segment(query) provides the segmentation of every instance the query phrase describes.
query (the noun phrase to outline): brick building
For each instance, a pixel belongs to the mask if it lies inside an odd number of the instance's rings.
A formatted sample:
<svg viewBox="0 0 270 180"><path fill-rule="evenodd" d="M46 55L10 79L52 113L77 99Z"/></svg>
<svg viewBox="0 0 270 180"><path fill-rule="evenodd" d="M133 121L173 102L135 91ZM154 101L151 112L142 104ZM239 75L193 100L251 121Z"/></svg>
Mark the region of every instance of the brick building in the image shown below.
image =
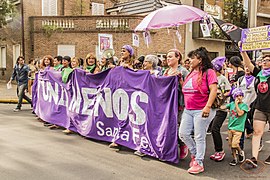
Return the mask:
<svg viewBox="0 0 270 180"><path fill-rule="evenodd" d="M76 56L84 58L88 52L98 53L99 45L99 34L111 35L113 41L112 45L116 52L116 56L119 56L121 47L125 44L132 44L132 34L134 29L147 13L170 4L181 4L178 0L159 1L155 0L143 1L139 0L135 1L93 0L28 0L13 0L16 6L17 10L15 17L8 19L8 25L4 28L0 29L1 64L0 71L0 79L7 80L11 75L16 59L20 55L24 55L27 62L31 58L40 58L47 54L55 55L67 55ZM152 42L148 48L143 41L142 33L138 33L140 40L140 47L134 47L136 56L149 53L160 54L166 53L168 49L176 47L184 52L184 38L181 43L174 41L174 30L168 35L167 30L159 30L151 33ZM122 7L123 5L130 10L134 6L138 8L137 6L146 7L144 2L147 2L147 9L141 8L136 12L129 13L115 12L113 14L111 10L118 6ZM184 37L184 25L179 31Z"/></svg>
<svg viewBox="0 0 270 180"><path fill-rule="evenodd" d="M173 4L185 4L202 8L207 3L211 11L215 5L222 6L221 1L213 0L133 0L33 0L10 0L16 5L17 11L16 16L8 19L8 25L0 30L0 80L7 80L10 76L17 57L20 55L24 55L27 61L30 58L40 58L47 54L56 55L74 55L84 58L88 52L98 53L100 47L99 38L99 34L111 35L112 43L118 57L123 44L132 44L132 34L134 29L146 14L162 7ZM201 46L205 46L212 53L213 57L218 56L224 56L226 52L225 44L227 41L202 37L200 31L198 24L180 26L178 30L183 38L180 44L175 35L176 29L171 29L169 35L167 29L158 30L151 32L152 43L147 48L143 40L142 33L138 33L140 40L140 47L134 47L136 56L152 53L160 55L166 53L168 49L176 47L185 55L191 50ZM258 8L255 14L258 19L257 26L269 24L269 0L257 0Z"/></svg>

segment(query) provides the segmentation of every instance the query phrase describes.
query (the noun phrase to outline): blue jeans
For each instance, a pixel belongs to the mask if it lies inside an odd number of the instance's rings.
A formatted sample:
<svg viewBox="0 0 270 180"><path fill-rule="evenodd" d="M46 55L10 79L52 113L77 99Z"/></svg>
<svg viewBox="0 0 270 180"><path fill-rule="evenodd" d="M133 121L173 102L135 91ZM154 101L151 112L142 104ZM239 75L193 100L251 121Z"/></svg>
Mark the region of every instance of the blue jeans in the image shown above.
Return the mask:
<svg viewBox="0 0 270 180"><path fill-rule="evenodd" d="M20 109L21 109L22 104L22 100L24 99L30 103L32 107L32 102L30 98L25 95L25 90L27 89L28 85L29 84L22 84L17 86L18 103L17 108Z"/></svg>
<svg viewBox="0 0 270 180"><path fill-rule="evenodd" d="M186 144L189 149L191 154L195 156L195 159L202 167L205 153L206 145L206 133L209 125L212 120L215 116L216 112L216 110L212 109L210 111L209 117L207 118L203 118L202 115L202 110L187 110L185 109L182 115L182 118L179 130L179 135L181 140ZM194 139L192 138L191 133L194 132Z"/></svg>

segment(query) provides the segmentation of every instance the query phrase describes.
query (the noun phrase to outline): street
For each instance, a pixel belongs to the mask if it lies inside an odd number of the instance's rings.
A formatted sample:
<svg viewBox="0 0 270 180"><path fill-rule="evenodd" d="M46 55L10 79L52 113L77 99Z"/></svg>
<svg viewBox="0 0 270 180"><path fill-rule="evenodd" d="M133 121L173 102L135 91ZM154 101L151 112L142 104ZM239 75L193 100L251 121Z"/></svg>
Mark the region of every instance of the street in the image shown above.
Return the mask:
<svg viewBox="0 0 270 180"><path fill-rule="evenodd" d="M260 172L252 171L243 171L239 164L235 167L230 166L231 157L227 142L225 140L227 123L224 123L222 130L226 155L225 159L221 162L214 162L208 158L214 152L211 134L207 136L207 147L205 159L205 172L198 175L191 175L187 173L190 157L180 161L177 165L166 163L150 157L145 157L141 158L134 155L132 150L125 148L118 152L108 148L109 142L102 142L86 139L76 134L68 135L62 134L62 129L52 130L44 126L31 112L29 105L23 105L22 111L18 112L13 112L13 108L15 108L15 104L2 104L0 106L0 148L1 153L0 166L0 176L2 180L7 179L66 179L130 179L202 179L253 179L257 178L264 179L269 179L270 175L270 166L259 163ZM259 160L263 161L270 155L270 133L267 125L265 134L263 138L264 142L264 147L259 156ZM245 147L246 157L250 157L251 151L251 139L245 140Z"/></svg>

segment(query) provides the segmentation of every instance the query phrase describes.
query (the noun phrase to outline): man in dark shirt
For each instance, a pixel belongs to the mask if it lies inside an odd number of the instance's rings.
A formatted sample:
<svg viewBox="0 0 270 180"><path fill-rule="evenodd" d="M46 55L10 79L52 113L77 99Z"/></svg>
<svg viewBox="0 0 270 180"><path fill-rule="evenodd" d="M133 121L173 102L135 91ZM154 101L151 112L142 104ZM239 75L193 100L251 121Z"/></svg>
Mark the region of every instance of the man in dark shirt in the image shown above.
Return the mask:
<svg viewBox="0 0 270 180"><path fill-rule="evenodd" d="M17 88L18 102L17 106L14 110L14 112L17 112L21 110L22 102L23 98L24 99L30 103L32 107L32 102L30 98L25 95L25 90L26 90L28 85L28 81L29 67L24 62L24 57L20 56L17 59L16 65L15 65L12 76L10 79L9 83L15 79L16 79L17 84Z"/></svg>

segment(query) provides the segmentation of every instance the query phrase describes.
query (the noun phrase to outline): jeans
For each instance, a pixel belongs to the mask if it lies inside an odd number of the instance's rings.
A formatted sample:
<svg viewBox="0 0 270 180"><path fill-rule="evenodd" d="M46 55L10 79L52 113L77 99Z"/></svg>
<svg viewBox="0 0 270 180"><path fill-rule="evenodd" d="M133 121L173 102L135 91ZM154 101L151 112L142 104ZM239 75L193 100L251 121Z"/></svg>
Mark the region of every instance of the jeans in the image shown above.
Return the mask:
<svg viewBox="0 0 270 180"><path fill-rule="evenodd" d="M187 110L185 109L182 115L182 119L179 130L179 135L182 141L186 144L189 149L191 153L191 154L195 156L195 159L202 167L205 153L206 145L206 133L209 125L216 113L215 109L211 109L210 112L209 117L205 118L202 117L202 110ZM192 138L191 133L194 132L194 139Z"/></svg>
<svg viewBox="0 0 270 180"><path fill-rule="evenodd" d="M22 85L18 85L17 88L18 103L17 108L20 109L21 109L22 104L22 100L24 99L30 103L32 107L32 102L30 98L25 95L25 91L27 88L28 84L20 84Z"/></svg>
<svg viewBox="0 0 270 180"><path fill-rule="evenodd" d="M227 112L219 110L216 113L216 114L212 122L212 136L214 144L215 152L219 152L223 151L223 145L222 138L220 132L221 127L227 116Z"/></svg>

